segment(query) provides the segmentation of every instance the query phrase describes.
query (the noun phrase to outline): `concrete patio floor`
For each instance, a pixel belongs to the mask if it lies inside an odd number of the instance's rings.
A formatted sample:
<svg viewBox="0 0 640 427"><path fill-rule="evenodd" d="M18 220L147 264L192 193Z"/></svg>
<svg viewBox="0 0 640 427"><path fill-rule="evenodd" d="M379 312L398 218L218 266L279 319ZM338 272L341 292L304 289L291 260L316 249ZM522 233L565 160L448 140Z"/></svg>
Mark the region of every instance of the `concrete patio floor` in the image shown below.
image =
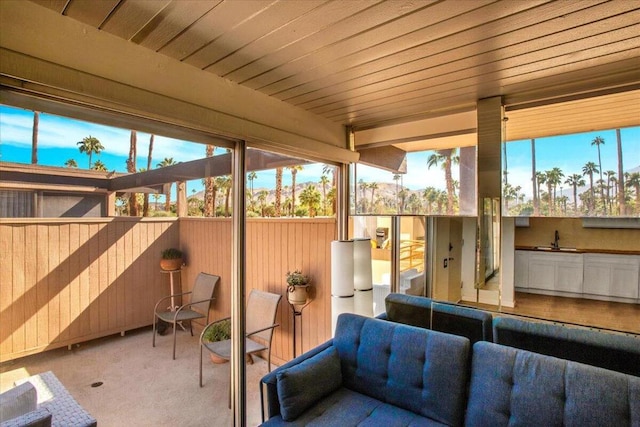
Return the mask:
<svg viewBox="0 0 640 427"><path fill-rule="evenodd" d="M0 367L0 392L11 388L16 380L47 371L52 370L78 402L92 415L96 418L100 427L141 426L232 426L231 412L228 407L229 363L213 365L206 354L203 377L204 385L201 389L198 384L198 367L199 359L198 336L191 337L188 332L178 331L177 360L171 360L172 340L171 334L157 337L155 349L151 346L152 334L150 327L128 332L124 337L117 335L91 341L74 346L72 350L61 348L3 363ZM255 426L261 423L259 385L260 378L267 373L267 362L254 356L254 365L247 365L248 388L247 405L248 410L247 425ZM91 387L95 382L103 382L100 387Z"/></svg>

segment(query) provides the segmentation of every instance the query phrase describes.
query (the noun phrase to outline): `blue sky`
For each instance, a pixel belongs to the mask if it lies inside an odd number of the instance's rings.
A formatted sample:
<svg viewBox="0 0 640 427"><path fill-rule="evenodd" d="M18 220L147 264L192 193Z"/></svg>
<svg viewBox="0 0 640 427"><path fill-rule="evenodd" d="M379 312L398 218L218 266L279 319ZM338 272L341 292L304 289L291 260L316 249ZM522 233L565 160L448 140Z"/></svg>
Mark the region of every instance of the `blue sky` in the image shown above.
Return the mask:
<svg viewBox="0 0 640 427"><path fill-rule="evenodd" d="M65 161L73 157L81 168L88 168L88 155L79 152L77 142L90 135L99 139L105 148L103 153L93 157L93 161L100 159L109 169L125 173L129 147L130 131L41 113L39 125L38 164L53 166L64 166ZM536 163L538 172L558 167L567 175L580 172L582 167L588 161L598 162L596 146L591 146L591 141L597 136L604 138L605 144L600 146L604 171L611 170L617 171L617 149L615 131L611 130L548 138L536 139ZM0 160L21 163L30 163L33 115L31 111L0 105ZM408 173L403 178L404 185L414 191L429 186L445 189L444 174L440 167L427 169L427 159L432 152L409 153L407 160ZM513 185L520 185L527 197L531 197L531 155L530 140L511 142L507 144L509 180ZM204 157L205 146L155 135L152 166L153 168L167 156L179 162L189 161ZM621 129L625 171L640 166L640 127ZM362 179L366 182L393 183L393 173L362 165L358 169L358 180ZM304 165L297 177L297 183L318 182L322 172L323 164ZM138 131L138 168L145 168L150 134ZM254 183L254 188L273 188L275 184L275 171L257 171L258 177ZM199 191L203 188L199 181L193 181L188 184L188 192ZM284 172L283 185L291 185L290 173ZM453 170L454 180L459 178L458 170Z"/></svg>

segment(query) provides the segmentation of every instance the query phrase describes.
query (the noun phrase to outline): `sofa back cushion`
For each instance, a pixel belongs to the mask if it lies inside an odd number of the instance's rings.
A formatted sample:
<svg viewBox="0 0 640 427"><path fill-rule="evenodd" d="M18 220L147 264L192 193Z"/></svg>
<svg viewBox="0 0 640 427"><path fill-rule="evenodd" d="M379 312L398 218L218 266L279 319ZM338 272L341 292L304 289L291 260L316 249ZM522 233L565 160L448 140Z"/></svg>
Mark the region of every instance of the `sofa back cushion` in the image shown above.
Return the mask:
<svg viewBox="0 0 640 427"><path fill-rule="evenodd" d="M430 329L431 323L431 308L432 300L425 297L414 296L397 293L390 293L385 299L385 304L387 320L394 322Z"/></svg>
<svg viewBox="0 0 640 427"><path fill-rule="evenodd" d="M432 305L432 320L431 329L461 336L467 337L470 341L472 345L478 341L493 341L492 326L492 314L483 311L451 304L447 304L434 302Z"/></svg>
<svg viewBox="0 0 640 427"><path fill-rule="evenodd" d="M640 422L640 378L604 369L487 342L479 342L474 345L470 392L465 423L469 426L545 425L583 426L637 426Z"/></svg>
<svg viewBox="0 0 640 427"><path fill-rule="evenodd" d="M524 321L519 319L503 317L493 319L494 342L509 346L604 368L640 377L640 339L622 335L545 323Z"/></svg>
<svg viewBox="0 0 640 427"><path fill-rule="evenodd" d="M469 340L465 338L424 329L350 314L341 314L338 319L335 336L333 342L341 359L343 386L358 392L448 425L461 425L463 419L470 347Z"/></svg>

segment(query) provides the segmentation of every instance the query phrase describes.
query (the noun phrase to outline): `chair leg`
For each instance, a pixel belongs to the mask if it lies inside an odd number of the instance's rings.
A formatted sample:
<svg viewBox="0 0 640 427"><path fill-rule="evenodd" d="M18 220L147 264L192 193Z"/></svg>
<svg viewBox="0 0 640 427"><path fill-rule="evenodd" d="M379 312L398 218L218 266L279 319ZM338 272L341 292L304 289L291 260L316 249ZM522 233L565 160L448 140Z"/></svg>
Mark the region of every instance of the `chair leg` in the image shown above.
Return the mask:
<svg viewBox="0 0 640 427"><path fill-rule="evenodd" d="M199 383L200 387L203 387L202 375L203 367L203 353L202 344L200 344L200 357L199 376Z"/></svg>
<svg viewBox="0 0 640 427"><path fill-rule="evenodd" d="M156 323L157 321L155 316L154 315L153 328L153 332L152 347L155 347L156 329Z"/></svg>
<svg viewBox="0 0 640 427"><path fill-rule="evenodd" d="M173 325L173 360L177 359L176 358L176 338L177 322L174 322Z"/></svg>
<svg viewBox="0 0 640 427"><path fill-rule="evenodd" d="M191 335L193 338L193 330L192 325L193 321L189 321Z"/></svg>

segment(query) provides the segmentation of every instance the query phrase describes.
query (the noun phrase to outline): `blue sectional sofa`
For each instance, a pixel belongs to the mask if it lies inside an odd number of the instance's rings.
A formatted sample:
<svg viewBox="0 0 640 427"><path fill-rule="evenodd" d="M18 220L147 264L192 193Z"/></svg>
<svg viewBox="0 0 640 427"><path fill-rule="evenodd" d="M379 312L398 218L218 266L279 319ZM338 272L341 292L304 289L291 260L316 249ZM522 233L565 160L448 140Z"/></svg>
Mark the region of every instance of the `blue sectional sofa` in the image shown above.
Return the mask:
<svg viewBox="0 0 640 427"><path fill-rule="evenodd" d="M267 386L268 420L263 426L293 425L352 426L361 425L382 426L405 425L462 425L468 371L469 341L464 338L395 323L348 314L339 315L334 339L280 367L263 378L262 383Z"/></svg>
<svg viewBox="0 0 640 427"><path fill-rule="evenodd" d="M516 318L500 317L493 320L494 339L496 343L586 364L637 376L640 376L640 338L611 333L540 322L532 322Z"/></svg>
<svg viewBox="0 0 640 427"><path fill-rule="evenodd" d="M492 341L493 336L492 327L492 315L484 311L452 304L436 302L429 298L395 293L391 293L385 299L386 312L377 317L381 319L410 325L466 337L473 344L478 341Z"/></svg>
<svg viewBox="0 0 640 427"><path fill-rule="evenodd" d="M500 426L515 425L640 426L640 378L625 374L483 341L475 343L471 366L469 370L470 343L467 338L411 326L348 314L339 316L335 338L273 371L261 380L261 390L266 387L269 417L264 426L301 426L306 425L329 426Z"/></svg>

